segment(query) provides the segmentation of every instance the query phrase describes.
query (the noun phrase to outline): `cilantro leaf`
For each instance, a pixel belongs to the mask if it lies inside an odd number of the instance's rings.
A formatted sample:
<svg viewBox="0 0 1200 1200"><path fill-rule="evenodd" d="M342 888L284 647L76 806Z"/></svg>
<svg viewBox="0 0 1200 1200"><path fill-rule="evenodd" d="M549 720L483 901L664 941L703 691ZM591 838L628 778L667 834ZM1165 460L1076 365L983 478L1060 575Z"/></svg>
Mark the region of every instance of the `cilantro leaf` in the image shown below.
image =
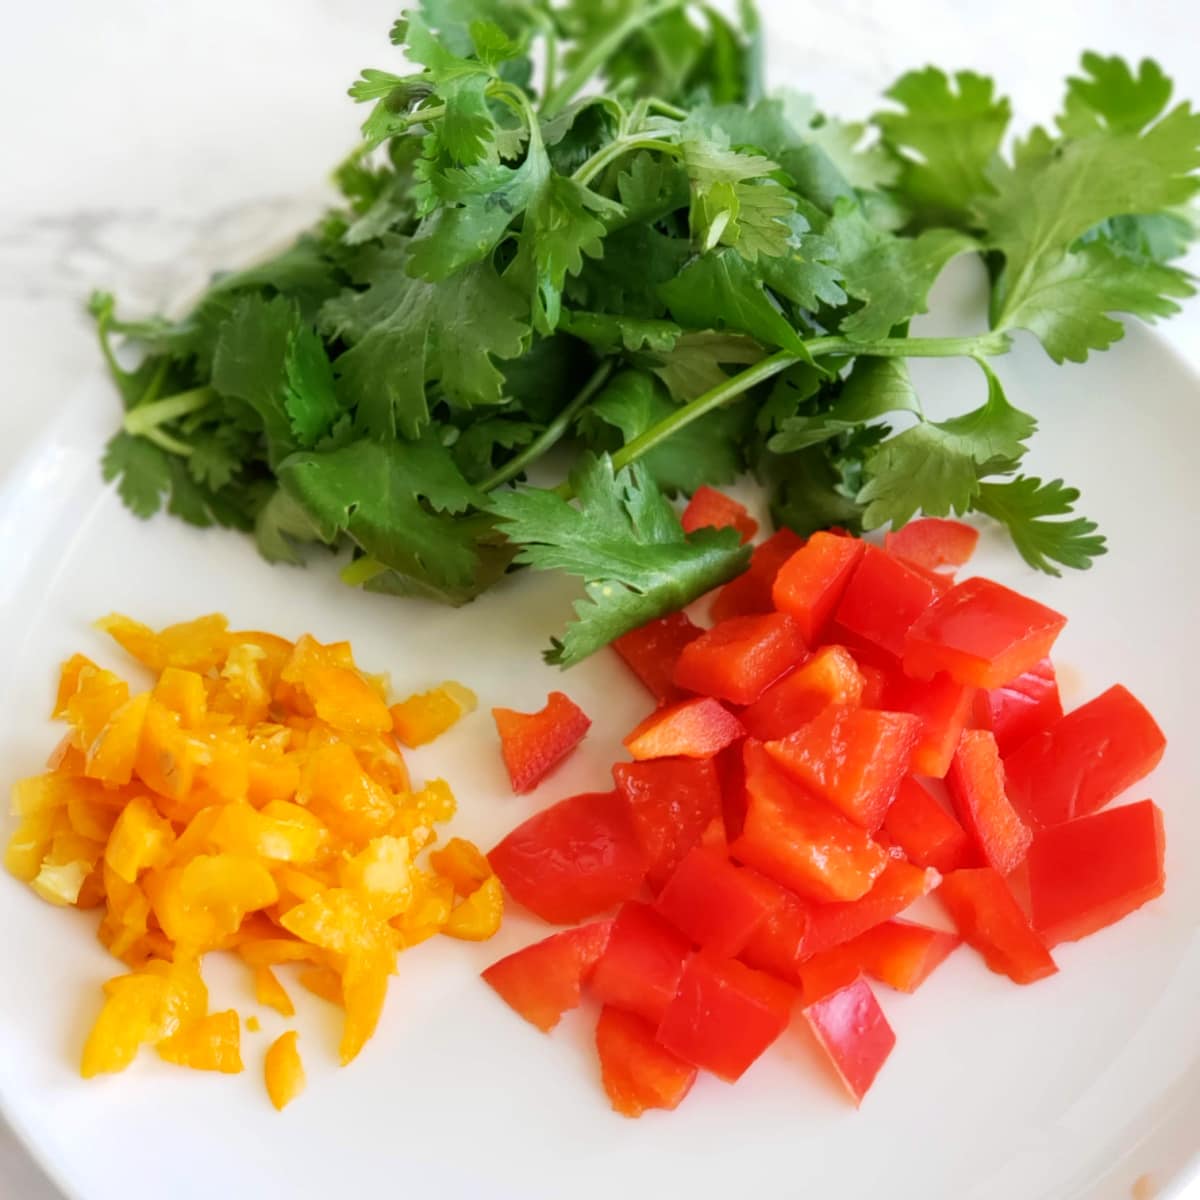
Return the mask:
<svg viewBox="0 0 1200 1200"><path fill-rule="evenodd" d="M1032 567L1055 576L1062 574L1053 564L1057 563L1077 569L1086 569L1092 565L1092 559L1107 552L1105 537L1095 533L1097 525L1083 516L1064 521L1045 518L1070 515L1079 496L1078 490L1064 485L1061 479L1045 483L1039 478L1019 476L1006 482L982 484L974 503L976 509L1005 524L1019 552Z"/></svg>
<svg viewBox="0 0 1200 1200"><path fill-rule="evenodd" d="M1173 87L1156 62L1146 59L1141 62L1136 77L1125 61L1116 56L1107 58L1090 51L1083 54L1081 62L1085 76L1068 78L1065 111L1058 121L1059 128L1070 137L1085 136L1103 128L1118 133L1138 133L1165 111Z"/></svg>
<svg viewBox="0 0 1200 1200"><path fill-rule="evenodd" d="M493 495L489 507L499 517L502 531L519 547L516 560L540 570L560 570L583 578L587 597L575 604L577 618L546 654L547 661L566 666L582 660L621 634L680 607L740 572L749 560L749 548L740 545L737 531L704 529L685 536L676 514L640 465L615 472L608 456L586 456L572 473L571 483L579 502L575 507L552 491L530 488Z"/></svg>
<svg viewBox="0 0 1200 1200"><path fill-rule="evenodd" d="M528 445L541 431L541 426L531 422L499 416L475 420L463 431L451 448L453 458L467 480L477 483L492 473L497 465L496 450L510 451Z"/></svg>
<svg viewBox="0 0 1200 1200"><path fill-rule="evenodd" d="M627 351L650 350L666 354L672 350L682 334L682 329L671 321L596 313L568 309L563 312L559 328L586 342L600 353L606 354Z"/></svg>
<svg viewBox="0 0 1200 1200"><path fill-rule="evenodd" d="M126 506L137 516L146 519L158 512L171 485L171 475L166 454L147 440L121 432L113 436L107 444L102 461L102 476L107 483L116 480L118 493Z"/></svg>
<svg viewBox="0 0 1200 1200"><path fill-rule="evenodd" d="M752 339L741 335L713 332L688 332L679 337L669 351L657 353L658 364L652 368L677 401L684 402L695 398L727 381L725 366L748 365L759 361L765 355L761 346Z"/></svg>

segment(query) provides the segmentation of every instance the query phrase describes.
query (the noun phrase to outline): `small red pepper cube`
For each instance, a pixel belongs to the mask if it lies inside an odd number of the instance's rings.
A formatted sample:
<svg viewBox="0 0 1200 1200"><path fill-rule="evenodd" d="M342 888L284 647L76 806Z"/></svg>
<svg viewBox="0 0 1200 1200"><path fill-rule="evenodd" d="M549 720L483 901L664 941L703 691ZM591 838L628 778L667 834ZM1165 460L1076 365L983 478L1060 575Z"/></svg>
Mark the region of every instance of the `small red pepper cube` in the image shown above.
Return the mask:
<svg viewBox="0 0 1200 1200"><path fill-rule="evenodd" d="M974 688L957 683L944 673L926 681L913 680L899 671L886 674L880 707L894 711L911 713L921 720L921 731L912 753L912 773L934 778L944 778L949 768L962 733L971 714L976 692Z"/></svg>
<svg viewBox="0 0 1200 1200"><path fill-rule="evenodd" d="M891 920L866 931L850 944L868 974L898 991L914 993L925 980L961 943L962 939L954 934L902 920Z"/></svg>
<svg viewBox="0 0 1200 1200"><path fill-rule="evenodd" d="M909 771L913 749L921 730L921 720L910 714L877 711L833 704L809 723L783 739L765 743L766 750L785 771L865 829L872 831L880 826L902 780Z"/></svg>
<svg viewBox="0 0 1200 1200"><path fill-rule="evenodd" d="M687 534L704 527L722 528L731 527L737 530L743 543L749 542L758 531L758 524L750 515L744 505L723 493L707 485L703 485L694 492L681 517L682 527Z"/></svg>
<svg viewBox="0 0 1200 1200"><path fill-rule="evenodd" d="M799 970L802 1004L807 1007L820 999L849 986L863 975L863 968L856 955L844 945L806 959L801 965Z"/></svg>
<svg viewBox="0 0 1200 1200"><path fill-rule="evenodd" d="M970 849L970 838L961 825L924 786L910 776L901 782L896 798L885 816L883 830L914 864L921 867L933 867L944 875L964 865Z"/></svg>
<svg viewBox="0 0 1200 1200"><path fill-rule="evenodd" d="M783 889L751 869L734 865L725 855L697 846L683 860L656 900L656 909L696 945L721 958L737 956L756 929L783 901Z"/></svg>
<svg viewBox="0 0 1200 1200"><path fill-rule="evenodd" d="M488 855L489 863L513 898L546 921L559 924L574 923L607 910L634 895L642 885L647 863L626 802L616 791L576 795L538 812L509 833Z"/></svg>
<svg viewBox="0 0 1200 1200"><path fill-rule="evenodd" d="M942 877L934 868L919 868L901 859L892 859L867 893L856 901L814 905L810 913L804 948L807 954L818 954L848 942L870 929L893 918L939 886Z"/></svg>
<svg viewBox="0 0 1200 1200"><path fill-rule="evenodd" d="M1045 944L1019 906L1003 877L992 867L959 870L946 875L938 893L963 939L980 953L990 969L1021 984L1031 983L1055 973L1058 969Z"/></svg>
<svg viewBox="0 0 1200 1200"><path fill-rule="evenodd" d="M656 1041L655 1027L641 1017L606 1005L600 1012L595 1035L603 1086L614 1110L627 1117L637 1117L650 1108L673 1110L678 1107L693 1085L698 1073L696 1067L684 1061Z"/></svg>
<svg viewBox="0 0 1200 1200"><path fill-rule="evenodd" d="M1033 735L1046 731L1063 715L1063 711L1054 666L1049 658L1045 658L1003 687L975 693L974 717L978 727L992 730L1002 757L1006 758Z"/></svg>
<svg viewBox="0 0 1200 1200"><path fill-rule="evenodd" d="M909 522L899 530L885 534L885 548L889 553L929 570L947 566L956 567L964 565L974 552L979 538L978 530L959 521L941 518L926 517Z"/></svg>
<svg viewBox="0 0 1200 1200"><path fill-rule="evenodd" d="M850 579L835 615L839 627L898 658L902 655L910 628L938 597L939 588L927 578L877 547L866 544L856 570Z"/></svg>
<svg viewBox="0 0 1200 1200"><path fill-rule="evenodd" d="M643 720L622 742L636 761L669 757L710 758L745 735L737 718L716 700L708 697L699 697L659 709Z"/></svg>
<svg viewBox="0 0 1200 1200"><path fill-rule="evenodd" d="M590 975L608 940L612 921L602 921L564 931L517 951L494 963L482 972L482 977L519 1015L546 1033L555 1027L565 1012L578 1006L581 999L581 985Z"/></svg>
<svg viewBox="0 0 1200 1200"><path fill-rule="evenodd" d="M1033 836L1008 799L1005 784L1005 773L993 735L987 730L970 730L964 732L947 778L948 786L960 819L982 854L984 861L1003 875L1008 875L1024 861Z"/></svg>
<svg viewBox="0 0 1200 1200"><path fill-rule="evenodd" d="M859 658L858 666L863 679L863 687L859 703L861 707L876 709L884 709L884 694L890 680L897 673L898 663L894 660L887 666L868 663ZM857 653L852 647L852 652Z"/></svg>
<svg viewBox="0 0 1200 1200"><path fill-rule="evenodd" d="M711 616L715 623L736 616L770 612L772 608L772 588L779 569L793 553L804 545L804 540L785 526L754 549L749 567L744 573L723 586L717 593L711 608Z"/></svg>
<svg viewBox="0 0 1200 1200"><path fill-rule="evenodd" d="M536 713L523 713L504 708L493 708L492 712L500 738L502 753L514 793L521 794L530 791L580 743L592 722L564 692L551 692L546 706Z"/></svg>
<svg viewBox="0 0 1200 1200"><path fill-rule="evenodd" d="M913 623L903 644L904 671L917 678L929 678L943 670L958 682L989 689L1006 685L1046 657L1066 622L1066 618L1048 607L990 580L972 577L944 594Z"/></svg>
<svg viewBox="0 0 1200 1200"><path fill-rule="evenodd" d="M732 856L807 899L825 902L857 899L866 894L889 860L886 852L871 839L867 832L779 769L761 743L746 742L745 751L747 809L741 834L729 849Z"/></svg>
<svg viewBox="0 0 1200 1200"><path fill-rule="evenodd" d="M614 764L613 775L617 788L628 802L637 834L649 861L646 878L652 890L659 891L691 848L700 842L715 820L719 822L722 814L722 799L719 775L712 759L661 758L640 762Z"/></svg>
<svg viewBox="0 0 1200 1200"><path fill-rule="evenodd" d="M1160 762L1166 743L1164 735L1148 711L1126 688L1117 685L1065 716L1047 730L1027 740L1005 760L1011 799L1022 816L1035 830L1091 814L1143 778Z"/></svg>
<svg viewBox="0 0 1200 1200"><path fill-rule="evenodd" d="M761 697L740 713L740 720L749 735L760 740L774 740L792 733L814 718L830 704L856 706L860 704L863 688L863 675L849 651L840 646L827 646L820 649L788 675L767 689Z"/></svg>
<svg viewBox="0 0 1200 1200"><path fill-rule="evenodd" d="M896 1038L866 980L858 979L843 988L806 1005L802 1011L819 1044L823 1048L855 1103L858 1107L894 1047Z"/></svg>
<svg viewBox="0 0 1200 1200"><path fill-rule="evenodd" d="M628 667L661 705L679 699L680 693L672 681L675 665L684 646L699 637L703 631L690 620L686 613L679 611L652 621L617 638L612 645Z"/></svg>
<svg viewBox="0 0 1200 1200"><path fill-rule="evenodd" d="M800 984L799 968L806 956L805 942L813 905L783 888L781 905L771 912L752 934L738 957L749 966L765 971L789 983Z"/></svg>
<svg viewBox="0 0 1200 1200"><path fill-rule="evenodd" d="M639 902L631 901L623 905L614 921L609 939L591 977L591 988L602 1002L635 1013L656 1024L674 998L685 962L692 948L688 939L652 908Z"/></svg>
<svg viewBox="0 0 1200 1200"><path fill-rule="evenodd" d="M688 691L742 705L751 704L773 683L803 659L807 652L797 624L787 614L772 613L731 618L718 624L687 645L681 653L674 672L674 684Z"/></svg>
<svg viewBox="0 0 1200 1200"><path fill-rule="evenodd" d="M693 955L686 963L677 993L657 1029L657 1041L683 1059L709 1071L728 1082L735 1082L786 1029L795 997L792 987L734 960L722 960L702 953Z"/></svg>
<svg viewBox="0 0 1200 1200"><path fill-rule="evenodd" d="M772 597L776 608L795 617L806 644L816 645L840 601L864 551L865 542L818 531L781 566L774 582Z"/></svg>
<svg viewBox="0 0 1200 1200"><path fill-rule="evenodd" d="M1164 866L1165 837L1161 810L1150 799L1080 818L1039 833L1029 853L1029 881L1032 922L1050 945L1082 938L1116 922L1162 893L1165 885Z"/></svg>

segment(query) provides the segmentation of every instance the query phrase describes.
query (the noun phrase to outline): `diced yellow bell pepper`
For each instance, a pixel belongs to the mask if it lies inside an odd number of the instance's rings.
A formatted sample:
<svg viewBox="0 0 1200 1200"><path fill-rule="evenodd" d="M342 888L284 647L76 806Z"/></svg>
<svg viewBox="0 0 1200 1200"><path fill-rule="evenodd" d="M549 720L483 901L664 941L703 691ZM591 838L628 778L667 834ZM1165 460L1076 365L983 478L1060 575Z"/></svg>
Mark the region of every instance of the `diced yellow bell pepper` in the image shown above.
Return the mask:
<svg viewBox="0 0 1200 1200"><path fill-rule="evenodd" d="M287 1018L295 1014L294 1004L278 978L268 965L254 967L254 977L255 997L258 1003L268 1006Z"/></svg>
<svg viewBox="0 0 1200 1200"><path fill-rule="evenodd" d="M454 897L454 888L449 880L424 872L414 872L414 890L413 899L407 911L392 921L393 927L397 930L402 948L409 948L431 937L442 930L451 913Z"/></svg>
<svg viewBox="0 0 1200 1200"><path fill-rule="evenodd" d="M141 871L163 865L168 859L175 839L171 824L158 815L147 798L137 797L129 802L116 821L104 854L105 861L115 874L126 883L135 883Z"/></svg>
<svg viewBox="0 0 1200 1200"><path fill-rule="evenodd" d="M409 697L391 707L393 727L398 738L406 747L418 747L431 742L476 708L478 699L471 690L453 681L448 681L435 688Z"/></svg>
<svg viewBox="0 0 1200 1200"><path fill-rule="evenodd" d="M464 940L477 941L487 940L497 932L501 922L504 904L502 888L498 877L492 876L479 886L477 890L459 904L450 914L442 930L448 936Z"/></svg>
<svg viewBox="0 0 1200 1200"><path fill-rule="evenodd" d="M264 1066L265 1083L272 1103L280 1112L303 1092L307 1080L297 1046L298 1034L294 1031L289 1031L276 1040L267 1051Z"/></svg>
<svg viewBox="0 0 1200 1200"><path fill-rule="evenodd" d="M361 844L387 831L395 814L395 805L389 793L367 775L350 747L344 743L319 747L310 755L303 769L297 800L312 811L337 834L353 842Z"/></svg>
<svg viewBox="0 0 1200 1200"><path fill-rule="evenodd" d="M354 1059L376 1030L386 997L389 978L395 968L395 949L388 947L349 955L342 976L342 985L345 1019L338 1055L343 1066Z"/></svg>
<svg viewBox="0 0 1200 1200"><path fill-rule="evenodd" d="M330 967L324 966L318 966L303 969L298 976L299 983L313 994L335 1005L343 1006L345 1002L341 975Z"/></svg>
<svg viewBox="0 0 1200 1200"><path fill-rule="evenodd" d="M202 1017L183 1025L178 1032L158 1043L157 1050L164 1061L197 1070L215 1071L226 1074L240 1073L244 1069L240 1053L240 1023L237 1011L227 1010L222 1012Z"/></svg>
<svg viewBox="0 0 1200 1200"><path fill-rule="evenodd" d="M410 845L405 837L384 836L372 840L360 853L342 864L340 871L342 886L354 892L365 900L370 909L380 918L386 920L406 910L412 898Z"/></svg>
<svg viewBox="0 0 1200 1200"><path fill-rule="evenodd" d="M198 768L208 761L208 751L202 742L182 729L179 716L152 697L146 711L142 737L135 764L136 773L143 783L161 797L182 801L191 792Z"/></svg>
<svg viewBox="0 0 1200 1200"><path fill-rule="evenodd" d="M76 745L87 753L119 709L129 701L130 695L128 684L111 672L90 666L81 668L76 690L67 702L67 719L74 732Z"/></svg>
<svg viewBox="0 0 1200 1200"><path fill-rule="evenodd" d="M450 881L459 895L465 897L471 895L482 883L494 874L486 857L473 842L454 836L443 848L430 852L429 862L437 873Z"/></svg>
<svg viewBox="0 0 1200 1200"><path fill-rule="evenodd" d="M273 904L278 897L278 889L270 873L262 863L250 857L227 854L197 855L184 865L148 872L144 885L154 913L164 933L174 942L197 951L209 949L237 930L245 915Z"/></svg>
<svg viewBox="0 0 1200 1200"><path fill-rule="evenodd" d="M204 679L199 673L175 667L168 667L162 672L154 686L152 694L159 703L179 716L184 728L194 730L202 728L207 713L208 699Z"/></svg>
<svg viewBox="0 0 1200 1200"><path fill-rule="evenodd" d="M86 656L77 653L63 663L60 672L60 677L52 716L56 719L63 719L67 717L69 701L78 689L80 676L84 668L90 668L94 671L99 671L98 666Z"/></svg>

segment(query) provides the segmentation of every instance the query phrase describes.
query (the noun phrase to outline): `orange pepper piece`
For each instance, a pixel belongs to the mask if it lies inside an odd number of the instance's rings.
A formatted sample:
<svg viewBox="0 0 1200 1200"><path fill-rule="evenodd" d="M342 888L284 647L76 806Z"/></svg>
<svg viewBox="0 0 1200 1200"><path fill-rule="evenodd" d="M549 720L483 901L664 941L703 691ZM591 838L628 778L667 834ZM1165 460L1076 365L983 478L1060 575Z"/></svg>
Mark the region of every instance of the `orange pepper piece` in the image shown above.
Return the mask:
<svg viewBox="0 0 1200 1200"><path fill-rule="evenodd" d="M481 884L479 888L452 910L442 930L448 936L464 940L483 941L494 935L500 926L504 904L502 888L498 877L492 876Z"/></svg>
<svg viewBox="0 0 1200 1200"><path fill-rule="evenodd" d="M486 857L474 843L459 837L449 839L444 848L430 852L430 863L436 872L443 877L450 880L459 896L468 897L486 880L492 876L493 872Z"/></svg>
<svg viewBox="0 0 1200 1200"><path fill-rule="evenodd" d="M268 869L256 859L229 854L196 855L183 866L148 872L144 885L154 913L164 933L175 943L198 950L208 949L236 931L245 915L273 904L278 897L278 889Z"/></svg>
<svg viewBox="0 0 1200 1200"><path fill-rule="evenodd" d="M254 984L256 1001L273 1009L285 1017L292 1017L295 1012L294 1004L278 978L268 965L254 967Z"/></svg>
<svg viewBox="0 0 1200 1200"><path fill-rule="evenodd" d="M305 969L298 974L299 983L316 996L338 1006L343 1006L345 1001L341 976L332 967L318 966Z"/></svg>
<svg viewBox="0 0 1200 1200"><path fill-rule="evenodd" d="M157 814L147 799L138 796L128 804L117 819L104 852L105 862L120 879L129 884L135 883L141 870L161 866L166 862L175 839L171 825Z"/></svg>
<svg viewBox="0 0 1200 1200"><path fill-rule="evenodd" d="M226 1074L240 1073L244 1068L240 1054L240 1022L235 1010L228 1010L199 1018L183 1026L178 1032L158 1043L157 1051L165 1061L197 1070L215 1071Z"/></svg>
<svg viewBox="0 0 1200 1200"><path fill-rule="evenodd" d="M85 668L89 668L93 671L101 670L95 663L84 655L77 653L63 663L60 672L60 677L52 716L56 719L66 718L68 711L68 703L78 690L80 677Z"/></svg>
<svg viewBox="0 0 1200 1200"><path fill-rule="evenodd" d="M181 729L179 716L152 697L147 708L142 736L135 764L136 775L154 792L169 799L182 800L191 792L198 768L207 756L203 745Z"/></svg>
<svg viewBox="0 0 1200 1200"><path fill-rule="evenodd" d="M339 742L331 745L322 746L310 755L302 771L298 800L309 808L329 827L352 842L361 843L387 831L395 814L395 805L387 791L369 777L348 745Z"/></svg>
<svg viewBox="0 0 1200 1200"><path fill-rule="evenodd" d="M81 669L75 693L68 699L66 716L75 733L75 744L86 753L92 746L117 711L128 702L130 694L127 683L111 672L89 666Z"/></svg>
<svg viewBox="0 0 1200 1200"><path fill-rule="evenodd" d="M203 677L196 672L174 667L169 667L164 670L155 684L152 693L155 699L168 709L178 714L184 727L196 730L202 726L208 707L208 697Z"/></svg>
<svg viewBox="0 0 1200 1200"><path fill-rule="evenodd" d="M436 688L412 696L392 706L390 711L396 735L405 746L417 747L431 742L476 708L477 699L474 693L462 685L448 680Z"/></svg>
<svg viewBox="0 0 1200 1200"><path fill-rule="evenodd" d="M395 949L375 949L365 954L350 955L342 975L342 987L345 1015L343 1034L339 1047L340 1062L344 1066L353 1060L376 1030L384 1005L389 979L395 965Z"/></svg>
<svg viewBox="0 0 1200 1200"><path fill-rule="evenodd" d="M115 711L107 723L92 742L86 746L84 773L88 777L108 784L122 786L128 784L132 777L150 697L148 693L143 693L130 699Z"/></svg>
<svg viewBox="0 0 1200 1200"><path fill-rule="evenodd" d="M306 1079L297 1044L298 1036L295 1031L289 1031L277 1039L267 1051L264 1066L265 1083L272 1103L277 1110L281 1111L302 1093L305 1087Z"/></svg>

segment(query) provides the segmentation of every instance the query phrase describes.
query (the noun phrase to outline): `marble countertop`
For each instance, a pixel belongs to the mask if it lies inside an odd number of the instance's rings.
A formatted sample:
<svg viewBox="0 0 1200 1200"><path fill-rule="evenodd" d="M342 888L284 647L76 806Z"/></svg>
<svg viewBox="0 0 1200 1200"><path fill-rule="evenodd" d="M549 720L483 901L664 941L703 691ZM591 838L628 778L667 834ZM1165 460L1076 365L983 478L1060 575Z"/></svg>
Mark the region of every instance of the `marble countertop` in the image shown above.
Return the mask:
<svg viewBox="0 0 1200 1200"><path fill-rule="evenodd" d="M401 3L381 0L171 0L60 0L54 4L11 5L0 50L0 100L7 167L0 174L0 356L4 385L0 473L7 469L99 361L82 301L94 286L116 291L131 309L150 310L186 295L248 245L283 239L310 220L324 202L323 172L352 145L362 113L342 94L363 65L390 67L396 56L385 34ZM764 0L771 40L774 81L815 93L825 108L852 117L871 112L881 89L905 69L930 62L994 73L1021 118L1049 116L1081 48L1157 58L1178 83L1178 95L1200 100L1200 18L1190 0L1142 0L1136 7L1120 0ZM0 1196L23 1200L60 1200L57 1193L0 1121ZM1161 328L1175 351L1200 368L1200 302ZM1200 274L1200 254L1188 262Z"/></svg>

